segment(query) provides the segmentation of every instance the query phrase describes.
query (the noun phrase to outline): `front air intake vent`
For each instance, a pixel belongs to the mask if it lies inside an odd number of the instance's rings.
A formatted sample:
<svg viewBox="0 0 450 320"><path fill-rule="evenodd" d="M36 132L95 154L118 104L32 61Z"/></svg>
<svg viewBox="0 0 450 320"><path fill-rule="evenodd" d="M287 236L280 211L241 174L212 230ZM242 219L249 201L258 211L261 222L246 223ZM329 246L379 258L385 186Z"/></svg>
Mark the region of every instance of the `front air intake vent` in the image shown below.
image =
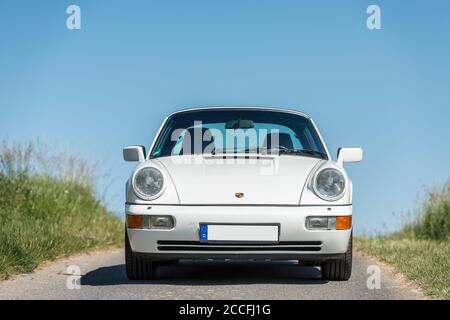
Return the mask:
<svg viewBox="0 0 450 320"><path fill-rule="evenodd" d="M279 242L274 244L266 243L254 243L232 242L222 242L218 243L214 242L186 241L158 240L157 242L159 251L234 251L287 251L316 252L321 250L322 241L318 241Z"/></svg>

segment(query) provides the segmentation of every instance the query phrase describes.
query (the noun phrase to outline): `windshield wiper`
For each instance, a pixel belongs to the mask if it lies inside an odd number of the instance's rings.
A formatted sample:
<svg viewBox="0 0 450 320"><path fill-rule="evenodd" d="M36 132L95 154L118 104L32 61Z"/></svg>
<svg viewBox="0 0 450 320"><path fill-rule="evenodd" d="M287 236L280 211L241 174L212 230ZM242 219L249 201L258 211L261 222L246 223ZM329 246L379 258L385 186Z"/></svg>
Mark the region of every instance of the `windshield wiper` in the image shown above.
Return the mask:
<svg viewBox="0 0 450 320"><path fill-rule="evenodd" d="M229 149L213 150L212 154L229 154L246 153L267 154L278 153L278 154L301 155L307 155L318 156L323 159L328 159L328 156L326 154L319 151L307 149L292 149L281 146L275 148L267 149L263 149L263 153L257 148L247 149L241 150Z"/></svg>
<svg viewBox="0 0 450 320"><path fill-rule="evenodd" d="M323 159L327 159L328 158L326 154L322 152L314 150L306 149L291 149L280 146L279 148L268 149L267 151L271 153L273 151L277 152L280 154L302 155L317 155L321 158Z"/></svg>

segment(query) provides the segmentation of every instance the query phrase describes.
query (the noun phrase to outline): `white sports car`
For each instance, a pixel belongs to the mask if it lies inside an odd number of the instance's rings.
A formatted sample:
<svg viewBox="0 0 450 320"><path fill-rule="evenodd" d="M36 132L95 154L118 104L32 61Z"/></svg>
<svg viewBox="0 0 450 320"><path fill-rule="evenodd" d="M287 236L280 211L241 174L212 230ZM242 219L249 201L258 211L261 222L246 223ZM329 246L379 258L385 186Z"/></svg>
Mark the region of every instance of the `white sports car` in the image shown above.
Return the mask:
<svg viewBox="0 0 450 320"><path fill-rule="evenodd" d="M299 111L269 108L229 107L213 107L177 111L165 119L148 153L143 146L124 147L123 154L125 161L138 161L137 166L126 185L126 232L125 241L126 271L129 279L153 279L158 265L176 262L182 259L265 259L298 260L301 265L321 266L322 278L329 280L348 280L351 274L352 260L352 184L343 166L343 162L357 162L362 160L362 148L342 148L338 150L337 161L333 161L323 140L312 119Z"/></svg>

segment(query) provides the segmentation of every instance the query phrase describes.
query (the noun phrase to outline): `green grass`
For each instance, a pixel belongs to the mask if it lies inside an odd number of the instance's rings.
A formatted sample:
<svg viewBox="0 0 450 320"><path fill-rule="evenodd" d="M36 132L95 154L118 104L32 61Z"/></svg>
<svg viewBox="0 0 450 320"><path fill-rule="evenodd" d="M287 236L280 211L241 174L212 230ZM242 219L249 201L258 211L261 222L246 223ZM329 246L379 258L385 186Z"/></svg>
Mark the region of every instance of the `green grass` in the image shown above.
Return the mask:
<svg viewBox="0 0 450 320"><path fill-rule="evenodd" d="M443 187L434 189L428 192L426 200L412 222L407 223L401 230L390 235L371 237L359 237L355 239L355 247L361 251L391 265L397 270L424 290L425 294L438 299L450 299L450 182Z"/></svg>
<svg viewBox="0 0 450 320"><path fill-rule="evenodd" d="M450 299L450 243L431 240L422 240L394 238L387 236L388 237L365 238L355 238L355 248L393 266L397 271L401 273L407 278L423 289L424 293L434 298L443 299Z"/></svg>
<svg viewBox="0 0 450 320"><path fill-rule="evenodd" d="M94 174L95 168L76 158L64 153L53 155L38 143L30 144L24 147L3 143L0 152L0 279L5 279L14 274L31 272L42 262L84 251L123 244L123 223L116 217L109 213L97 198L94 185L95 178Z"/></svg>
<svg viewBox="0 0 450 320"><path fill-rule="evenodd" d="M404 228L399 232L399 236L417 239L425 239L450 242L450 181L441 188L436 188L427 191L427 198L422 207L417 214L415 220L411 223L406 224Z"/></svg>

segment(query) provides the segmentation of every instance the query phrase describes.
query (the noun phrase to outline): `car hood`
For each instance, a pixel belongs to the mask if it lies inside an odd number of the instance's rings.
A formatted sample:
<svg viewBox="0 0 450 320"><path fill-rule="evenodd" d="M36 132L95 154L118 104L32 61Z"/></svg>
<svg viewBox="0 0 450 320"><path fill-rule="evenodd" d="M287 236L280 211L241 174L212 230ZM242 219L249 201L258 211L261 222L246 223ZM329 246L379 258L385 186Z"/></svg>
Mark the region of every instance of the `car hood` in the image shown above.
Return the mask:
<svg viewBox="0 0 450 320"><path fill-rule="evenodd" d="M322 160L317 158L285 155L277 156L245 156L226 159L222 157L197 155L195 156L180 156L164 157L155 159L166 169L174 184L178 194L180 204L185 205L299 205L301 194L308 177L314 167Z"/></svg>

